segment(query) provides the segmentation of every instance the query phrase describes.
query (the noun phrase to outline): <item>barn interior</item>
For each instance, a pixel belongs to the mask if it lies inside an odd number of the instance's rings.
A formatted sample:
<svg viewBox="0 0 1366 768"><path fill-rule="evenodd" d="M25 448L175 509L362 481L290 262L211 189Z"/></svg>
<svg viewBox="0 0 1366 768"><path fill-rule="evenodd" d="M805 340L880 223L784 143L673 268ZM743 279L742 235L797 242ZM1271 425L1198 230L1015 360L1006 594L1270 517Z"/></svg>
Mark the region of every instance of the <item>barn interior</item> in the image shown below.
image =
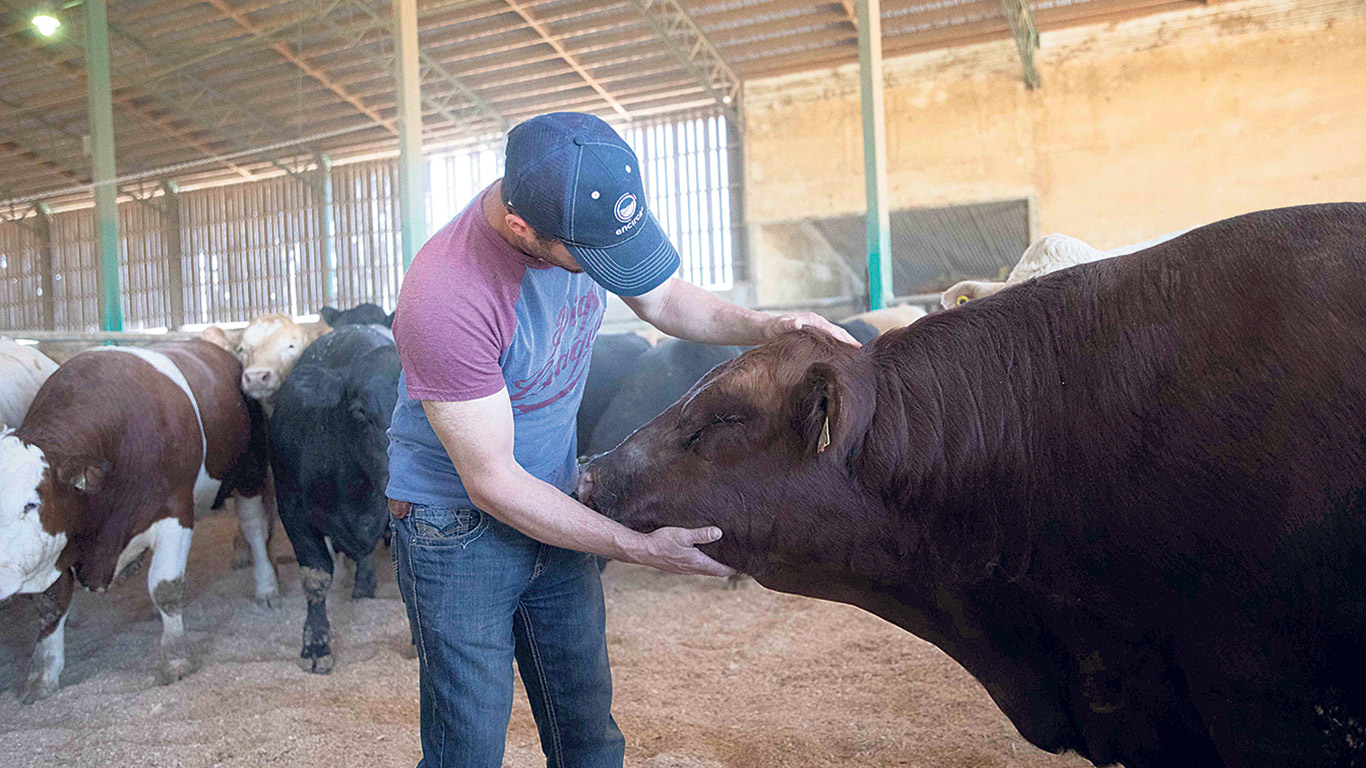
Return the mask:
<svg viewBox="0 0 1366 768"><path fill-rule="evenodd" d="M1262 208L1366 198L1366 0L143 0L0 0L0 335L58 350L198 337L205 327L239 328L269 312L313 323L322 307L395 306L406 268L422 244L503 173L503 137L518 122L549 111L591 112L615 127L639 155L649 204L683 258L678 276L741 305L771 311L815 311L834 320L895 305L939 311L941 292L961 279L1003 280L1032 241L1058 231L1108 250ZM67 668L56 696L25 706L10 693L26 676L37 620L23 595L0 603L0 763L7 765L413 765L419 760L417 670L386 548L376 599L351 601L345 577L332 586L338 666L330 676L308 675L294 663L305 603L289 543L278 528L272 544L285 606L256 606L249 573L230 567L236 519L218 512L199 520L189 566L186 617L198 669L172 686L157 685L150 656L160 624L136 578L101 595L79 593L67 631ZM806 766L1081 766L1084 759L1040 753L1019 735L976 681L933 646L849 607L614 563L605 570L611 650L628 765L655 768ZM519 682L505 765L541 764L538 737ZM614 298L602 327L619 333L644 327Z"/></svg>

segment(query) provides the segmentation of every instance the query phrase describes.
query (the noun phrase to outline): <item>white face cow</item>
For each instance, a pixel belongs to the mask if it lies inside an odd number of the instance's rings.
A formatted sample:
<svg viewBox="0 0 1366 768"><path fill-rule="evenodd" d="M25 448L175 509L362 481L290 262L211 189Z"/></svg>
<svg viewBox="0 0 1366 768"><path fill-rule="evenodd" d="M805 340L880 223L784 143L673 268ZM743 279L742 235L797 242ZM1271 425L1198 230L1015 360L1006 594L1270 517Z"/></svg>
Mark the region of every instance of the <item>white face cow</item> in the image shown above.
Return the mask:
<svg viewBox="0 0 1366 768"><path fill-rule="evenodd" d="M215 326L205 329L201 334L204 339L216 344L234 354L243 367L241 389L248 396L258 400L268 400L273 397L306 347L320 336L332 329L324 323L301 325L285 314L267 314L256 317L243 329L226 331Z"/></svg>
<svg viewBox="0 0 1366 768"><path fill-rule="evenodd" d="M7 431L0 434L0 601L16 593L32 593L44 591L61 575L55 565L67 542L66 533L53 534L45 530L40 513L42 502L39 490L49 470L42 449L26 444Z"/></svg>

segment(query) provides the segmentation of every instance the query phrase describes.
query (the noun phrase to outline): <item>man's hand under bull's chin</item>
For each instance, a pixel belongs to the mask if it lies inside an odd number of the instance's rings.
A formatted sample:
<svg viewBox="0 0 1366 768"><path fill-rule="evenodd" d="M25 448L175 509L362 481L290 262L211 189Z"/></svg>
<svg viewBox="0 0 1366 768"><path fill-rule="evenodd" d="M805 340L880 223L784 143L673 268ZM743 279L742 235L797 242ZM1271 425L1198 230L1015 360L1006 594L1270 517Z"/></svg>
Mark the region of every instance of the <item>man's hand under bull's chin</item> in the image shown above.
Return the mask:
<svg viewBox="0 0 1366 768"><path fill-rule="evenodd" d="M819 315L811 312L780 314L772 318L765 329L765 337L771 339L785 333L809 327L824 331L840 341L857 347L862 345L842 328Z"/></svg>

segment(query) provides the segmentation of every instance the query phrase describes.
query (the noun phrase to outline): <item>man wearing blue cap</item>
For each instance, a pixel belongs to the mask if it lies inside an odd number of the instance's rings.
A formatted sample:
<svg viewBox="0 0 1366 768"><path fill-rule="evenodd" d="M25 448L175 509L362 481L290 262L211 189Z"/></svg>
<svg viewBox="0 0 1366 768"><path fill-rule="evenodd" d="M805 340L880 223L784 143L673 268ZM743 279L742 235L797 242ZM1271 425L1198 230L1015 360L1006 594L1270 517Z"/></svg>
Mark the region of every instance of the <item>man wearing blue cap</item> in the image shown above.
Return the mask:
<svg viewBox="0 0 1366 768"><path fill-rule="evenodd" d="M637 157L603 120L584 114L555 112L514 127L507 138L505 175L422 247L404 279L393 328L403 368L390 435L390 502L398 580L419 655L422 768L501 766L513 692L512 660L517 660L550 766L621 767L625 742L611 715L611 682L606 643L604 597L594 554L680 573L728 575L731 571L695 549L722 536L721 530L664 528L647 535L631 531L579 504L567 494L576 481L576 414L608 290L622 297L637 315L669 335L708 343L749 345L802 326L818 327L854 344L844 331L813 314L775 316L740 308L674 277L680 257L646 207Z"/></svg>

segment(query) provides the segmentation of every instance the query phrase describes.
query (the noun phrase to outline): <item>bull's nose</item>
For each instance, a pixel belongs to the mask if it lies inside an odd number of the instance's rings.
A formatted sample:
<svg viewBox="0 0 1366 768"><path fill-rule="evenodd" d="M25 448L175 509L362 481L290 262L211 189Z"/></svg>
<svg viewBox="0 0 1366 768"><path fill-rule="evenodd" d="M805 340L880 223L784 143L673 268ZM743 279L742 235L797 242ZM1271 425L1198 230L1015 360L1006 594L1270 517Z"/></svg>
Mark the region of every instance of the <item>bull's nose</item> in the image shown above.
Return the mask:
<svg viewBox="0 0 1366 768"><path fill-rule="evenodd" d="M250 368L243 371L242 377L244 389L252 389L272 386L274 379L274 373L270 369L260 368Z"/></svg>

